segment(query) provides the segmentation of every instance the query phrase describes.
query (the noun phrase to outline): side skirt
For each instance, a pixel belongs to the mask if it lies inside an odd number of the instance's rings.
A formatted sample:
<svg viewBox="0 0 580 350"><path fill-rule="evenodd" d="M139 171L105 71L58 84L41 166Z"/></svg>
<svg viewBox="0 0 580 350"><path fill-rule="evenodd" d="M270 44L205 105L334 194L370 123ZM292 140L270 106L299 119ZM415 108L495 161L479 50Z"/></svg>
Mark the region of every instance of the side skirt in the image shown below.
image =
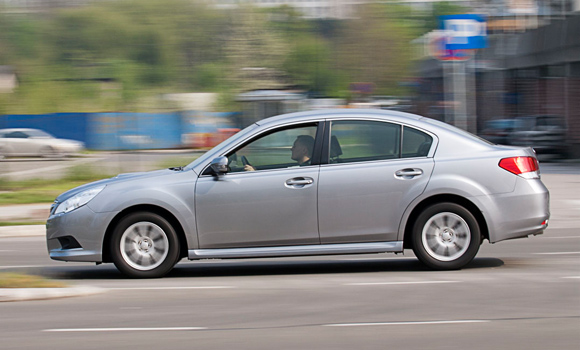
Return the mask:
<svg viewBox="0 0 580 350"><path fill-rule="evenodd" d="M403 251L403 241L395 241L393 242L383 242L340 244L309 245L297 246L267 247L247 248L209 249L196 249L188 250L188 259L192 260L207 259L249 258L270 257L304 256L315 255L361 254L390 252L399 253Z"/></svg>

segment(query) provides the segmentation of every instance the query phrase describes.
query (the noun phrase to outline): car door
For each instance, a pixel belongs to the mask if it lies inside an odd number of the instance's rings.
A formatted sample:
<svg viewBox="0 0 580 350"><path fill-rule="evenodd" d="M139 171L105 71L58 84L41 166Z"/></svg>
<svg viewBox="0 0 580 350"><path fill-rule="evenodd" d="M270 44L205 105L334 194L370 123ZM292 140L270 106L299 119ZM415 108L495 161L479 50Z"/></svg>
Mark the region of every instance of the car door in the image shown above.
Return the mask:
<svg viewBox="0 0 580 350"><path fill-rule="evenodd" d="M380 121L358 120L337 120L330 122L323 150L323 163L328 160L327 164L321 165L319 181L319 229L322 244L385 241L397 241L397 233L403 212L412 201L424 191L434 166L433 158L428 157L434 138L425 132L397 124Z"/></svg>
<svg viewBox="0 0 580 350"><path fill-rule="evenodd" d="M13 131L5 135L5 140L8 150L9 148L11 156L18 156L29 155L33 153L33 146L30 142L29 135L22 131Z"/></svg>
<svg viewBox="0 0 580 350"><path fill-rule="evenodd" d="M198 179L195 190L196 217L200 249L231 248L319 244L317 209L317 199L319 168L318 161L314 155L321 146L314 147L318 132L318 123L308 123L288 126L265 131L227 152L229 172L218 177L207 170ZM299 137L310 140L310 160L300 165L296 159L294 147Z"/></svg>

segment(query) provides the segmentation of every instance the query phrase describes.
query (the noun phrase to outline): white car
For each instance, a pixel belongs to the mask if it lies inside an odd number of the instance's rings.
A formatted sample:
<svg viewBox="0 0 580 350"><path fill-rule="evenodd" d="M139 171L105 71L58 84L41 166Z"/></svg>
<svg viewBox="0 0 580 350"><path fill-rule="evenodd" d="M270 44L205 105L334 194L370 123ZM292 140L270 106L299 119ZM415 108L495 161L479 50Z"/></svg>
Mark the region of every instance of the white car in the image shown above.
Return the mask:
<svg viewBox="0 0 580 350"><path fill-rule="evenodd" d="M84 144L79 141L63 139L59 139L41 130L24 128L12 128L10 129L0 129L0 158L11 156L30 156L53 157L61 157L78 153L84 149Z"/></svg>

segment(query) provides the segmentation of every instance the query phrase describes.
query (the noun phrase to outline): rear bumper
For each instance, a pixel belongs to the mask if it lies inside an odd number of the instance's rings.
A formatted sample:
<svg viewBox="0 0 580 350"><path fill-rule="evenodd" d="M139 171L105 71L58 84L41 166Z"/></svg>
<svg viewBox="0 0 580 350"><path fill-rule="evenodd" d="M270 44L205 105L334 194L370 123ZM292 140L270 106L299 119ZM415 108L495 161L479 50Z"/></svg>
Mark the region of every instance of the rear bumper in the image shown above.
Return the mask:
<svg viewBox="0 0 580 350"><path fill-rule="evenodd" d="M510 193L481 197L477 197L481 203L480 208L487 208L483 213L487 223L489 232L489 239L491 243L534 235L541 234L547 227L550 216L549 203L549 192L540 179L526 179L518 177L514 191Z"/></svg>

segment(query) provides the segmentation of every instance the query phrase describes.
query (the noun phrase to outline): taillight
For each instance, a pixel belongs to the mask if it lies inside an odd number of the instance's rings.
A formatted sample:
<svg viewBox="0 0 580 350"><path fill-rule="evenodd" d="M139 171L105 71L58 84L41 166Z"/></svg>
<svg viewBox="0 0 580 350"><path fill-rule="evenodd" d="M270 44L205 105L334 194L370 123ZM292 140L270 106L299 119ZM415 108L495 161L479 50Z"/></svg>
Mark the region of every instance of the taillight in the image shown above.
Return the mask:
<svg viewBox="0 0 580 350"><path fill-rule="evenodd" d="M513 157L501 159L499 163L500 167L514 174L527 178L538 178L539 165L537 159L534 157L527 156L525 157Z"/></svg>

